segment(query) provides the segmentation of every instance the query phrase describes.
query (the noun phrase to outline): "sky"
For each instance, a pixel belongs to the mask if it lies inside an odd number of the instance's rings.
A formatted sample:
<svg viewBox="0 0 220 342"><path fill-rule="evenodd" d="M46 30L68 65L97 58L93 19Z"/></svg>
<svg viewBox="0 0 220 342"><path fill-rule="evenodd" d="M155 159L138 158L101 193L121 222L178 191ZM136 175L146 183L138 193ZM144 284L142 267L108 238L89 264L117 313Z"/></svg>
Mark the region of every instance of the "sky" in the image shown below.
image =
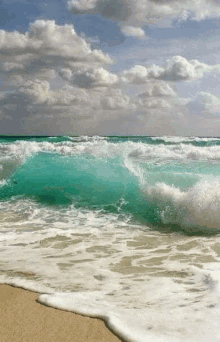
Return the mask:
<svg viewBox="0 0 220 342"><path fill-rule="evenodd" d="M219 0L49 0L1 0L0 5L0 134L8 135L121 135L220 136L220 5Z"/></svg>

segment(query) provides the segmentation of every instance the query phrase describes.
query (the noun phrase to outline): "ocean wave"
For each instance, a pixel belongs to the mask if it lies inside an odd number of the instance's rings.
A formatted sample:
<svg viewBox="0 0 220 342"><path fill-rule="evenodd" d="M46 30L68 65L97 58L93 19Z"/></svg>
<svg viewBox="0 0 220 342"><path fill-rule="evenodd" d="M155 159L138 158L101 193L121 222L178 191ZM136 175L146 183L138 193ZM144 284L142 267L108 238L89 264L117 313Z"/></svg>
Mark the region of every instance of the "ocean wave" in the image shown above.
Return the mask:
<svg viewBox="0 0 220 342"><path fill-rule="evenodd" d="M187 227L205 227L220 230L220 182L216 180L212 182L203 180L198 182L192 187L187 190L182 190L164 183L158 183L153 186L150 186L145 189L145 193L151 201L155 201L159 206L161 211L160 214L162 222L166 224L169 223Z"/></svg>
<svg viewBox="0 0 220 342"><path fill-rule="evenodd" d="M220 162L220 146L216 145L206 146L200 147L202 146L186 145L181 143L168 145L162 144L154 145L142 142L137 142L129 141L113 143L99 137L94 137L86 139L80 137L79 141L77 137L70 140L58 142L44 141L16 141L12 143L0 144L0 157L9 156L14 158L23 160L37 153L46 152L58 153L64 155L90 155L96 157L104 157L108 158L121 157L127 157L144 161L165 161L169 160L190 161L210 160Z"/></svg>

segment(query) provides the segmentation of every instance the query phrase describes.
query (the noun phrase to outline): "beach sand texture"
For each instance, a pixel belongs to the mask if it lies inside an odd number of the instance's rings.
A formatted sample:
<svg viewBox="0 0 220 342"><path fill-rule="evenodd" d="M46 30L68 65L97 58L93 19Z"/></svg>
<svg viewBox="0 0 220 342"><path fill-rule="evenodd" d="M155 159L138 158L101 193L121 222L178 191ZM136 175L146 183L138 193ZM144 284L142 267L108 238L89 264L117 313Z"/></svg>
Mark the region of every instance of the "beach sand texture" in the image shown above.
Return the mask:
<svg viewBox="0 0 220 342"><path fill-rule="evenodd" d="M117 337L108 329L103 321L99 319L84 316L77 314L48 307L37 302L38 297L37 293L6 285L0 285L0 341L3 342L84 342L118 342L123 341Z"/></svg>

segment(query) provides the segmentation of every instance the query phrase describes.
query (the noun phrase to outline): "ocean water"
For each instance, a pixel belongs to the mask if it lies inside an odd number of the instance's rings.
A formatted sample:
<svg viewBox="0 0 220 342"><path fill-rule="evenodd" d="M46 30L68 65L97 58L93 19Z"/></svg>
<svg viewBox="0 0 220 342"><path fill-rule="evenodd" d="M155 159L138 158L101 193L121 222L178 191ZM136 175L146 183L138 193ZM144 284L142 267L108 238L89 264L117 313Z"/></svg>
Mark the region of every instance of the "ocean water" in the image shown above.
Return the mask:
<svg viewBox="0 0 220 342"><path fill-rule="evenodd" d="M49 305L81 313L105 318L111 328L127 341L141 342L146 341L174 341L220 341L220 144L219 138L152 137L63 137L0 137L0 282L12 284L41 292L40 301Z"/></svg>

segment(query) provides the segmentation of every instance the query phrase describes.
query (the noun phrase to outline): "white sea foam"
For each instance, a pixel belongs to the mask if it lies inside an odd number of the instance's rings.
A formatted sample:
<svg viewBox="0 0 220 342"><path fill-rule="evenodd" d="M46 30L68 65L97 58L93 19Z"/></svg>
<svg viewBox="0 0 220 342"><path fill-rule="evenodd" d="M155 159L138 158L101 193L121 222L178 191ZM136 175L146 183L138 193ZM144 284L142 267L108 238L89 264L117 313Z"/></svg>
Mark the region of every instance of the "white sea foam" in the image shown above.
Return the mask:
<svg viewBox="0 0 220 342"><path fill-rule="evenodd" d="M184 236L161 234L143 226L131 224L128 216L122 220L120 214L109 214L99 211L77 209L72 206L64 210L42 207L34 202L15 199L9 202L0 203L1 212L0 219L1 237L0 241L1 259L1 270L0 281L46 293L39 298L42 302L59 308L71 310L85 314L104 317L112 328L128 341L178 341L200 342L208 340L218 341L220 329L213 330L213 326L219 324L219 279L215 277L219 271L217 266L220 259L219 238L190 237ZM206 269L197 268L206 262ZM212 267L214 261L216 266Z"/></svg>
<svg viewBox="0 0 220 342"><path fill-rule="evenodd" d="M217 342L220 335L216 328L218 326L220 315L219 309L207 310L204 314L204 308L199 304L192 304L187 306L187 301L191 301L192 297L185 292L186 290L184 285L173 283L170 279L164 278L158 278L141 285L141 290L142 300L146 306L145 308L138 308L137 306L132 309L125 310L115 303L102 293L98 292L64 293L56 293L47 295L41 295L39 299L43 303L58 308L77 312L87 315L104 318L112 329L117 332L127 341L143 342L147 340L160 342L165 341L186 341L193 342L197 341L204 342L210 339ZM209 298L206 304L215 306L216 302L211 299L212 295L210 290L203 285L203 290ZM207 281L208 274L204 272L205 276L198 274L194 276L200 279L201 283ZM195 302L199 302L197 295ZM202 308L202 312L198 311Z"/></svg>

